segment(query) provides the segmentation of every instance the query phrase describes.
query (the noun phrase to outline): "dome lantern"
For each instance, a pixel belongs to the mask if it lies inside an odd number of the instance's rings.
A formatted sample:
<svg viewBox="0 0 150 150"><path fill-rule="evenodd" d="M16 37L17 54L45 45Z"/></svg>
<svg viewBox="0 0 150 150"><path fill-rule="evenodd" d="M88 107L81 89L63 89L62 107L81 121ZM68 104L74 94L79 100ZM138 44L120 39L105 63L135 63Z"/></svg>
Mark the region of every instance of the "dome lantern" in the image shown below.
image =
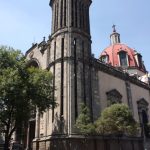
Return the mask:
<svg viewBox="0 0 150 150"><path fill-rule="evenodd" d="M120 34L116 32L116 25L113 25L112 28L113 28L113 32L110 36L111 45L113 45L117 43L120 43Z"/></svg>

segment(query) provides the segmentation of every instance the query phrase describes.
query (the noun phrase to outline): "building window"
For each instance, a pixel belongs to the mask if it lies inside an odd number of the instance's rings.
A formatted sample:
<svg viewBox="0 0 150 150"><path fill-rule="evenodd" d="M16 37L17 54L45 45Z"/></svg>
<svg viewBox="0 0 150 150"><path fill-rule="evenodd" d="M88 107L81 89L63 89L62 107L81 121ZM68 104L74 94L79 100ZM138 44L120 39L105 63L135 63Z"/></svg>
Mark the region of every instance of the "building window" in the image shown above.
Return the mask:
<svg viewBox="0 0 150 150"><path fill-rule="evenodd" d="M106 91L107 99L107 105L109 106L113 104L120 103L121 103L122 96L116 89L112 89L114 90L111 90L107 92Z"/></svg>
<svg viewBox="0 0 150 150"><path fill-rule="evenodd" d="M143 98L141 98L141 99L137 101L138 110L140 125L141 123L141 135L143 136L144 135L149 138L150 137L149 133L148 122L149 124L148 115L148 105L149 105L147 101Z"/></svg>
<svg viewBox="0 0 150 150"><path fill-rule="evenodd" d="M66 0L64 0L64 26L66 26L66 16L67 12L66 7Z"/></svg>
<svg viewBox="0 0 150 150"><path fill-rule="evenodd" d="M120 66L128 66L128 60L127 56L128 56L126 52L124 51L120 51L122 52L119 52Z"/></svg>
<svg viewBox="0 0 150 150"><path fill-rule="evenodd" d="M71 14L72 18L71 22L71 26L74 26L74 0L72 0L71 3L71 11L72 9Z"/></svg>
<svg viewBox="0 0 150 150"><path fill-rule="evenodd" d="M142 68L143 66L142 56L139 54L138 53L138 58L139 68Z"/></svg>
<svg viewBox="0 0 150 150"><path fill-rule="evenodd" d="M108 63L108 57L109 59L108 55L103 55L105 56L101 56L101 61L105 63Z"/></svg>

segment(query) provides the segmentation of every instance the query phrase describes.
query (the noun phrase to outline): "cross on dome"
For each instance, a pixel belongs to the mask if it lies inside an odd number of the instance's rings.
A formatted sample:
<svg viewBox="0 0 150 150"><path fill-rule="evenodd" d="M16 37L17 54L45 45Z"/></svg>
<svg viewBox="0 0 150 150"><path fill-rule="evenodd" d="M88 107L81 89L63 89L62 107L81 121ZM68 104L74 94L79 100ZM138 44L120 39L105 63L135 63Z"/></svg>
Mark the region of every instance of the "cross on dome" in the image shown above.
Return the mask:
<svg viewBox="0 0 150 150"><path fill-rule="evenodd" d="M116 25L113 25L112 28L113 28L113 32L116 32Z"/></svg>

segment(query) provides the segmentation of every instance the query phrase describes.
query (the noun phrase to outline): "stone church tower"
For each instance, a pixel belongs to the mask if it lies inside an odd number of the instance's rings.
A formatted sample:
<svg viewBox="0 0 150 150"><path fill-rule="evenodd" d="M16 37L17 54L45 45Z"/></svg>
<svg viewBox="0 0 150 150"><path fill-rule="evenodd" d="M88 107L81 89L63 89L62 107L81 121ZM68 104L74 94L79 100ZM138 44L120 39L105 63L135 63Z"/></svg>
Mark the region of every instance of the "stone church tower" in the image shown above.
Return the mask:
<svg viewBox="0 0 150 150"><path fill-rule="evenodd" d="M35 44L27 51L26 55L29 60L30 64L36 67L40 67L44 69L48 69L52 73L54 77L53 82L54 92L53 97L56 101L58 105L57 107L46 111L42 116L37 111L35 122L35 136L33 144L34 149L38 149L39 146L41 150L42 148L41 141L50 139L52 135L72 135L75 131L75 122L80 112L80 104L85 103L90 108L91 114L91 120L92 118L92 108L91 101L92 103L91 80L91 69L90 65L91 55L91 38L90 34L89 13L89 8L92 1L90 0L50 0L50 5L52 9L52 33L49 37L48 41L43 40L40 44ZM28 141L31 148L31 142L33 138L32 136ZM39 144L37 147L37 142Z"/></svg>
<svg viewBox="0 0 150 150"><path fill-rule="evenodd" d="M54 81L53 83L56 90L54 92L54 98L56 98L56 102L58 103L58 107L56 109L52 109L51 116L51 120L49 126L53 126L52 133L57 133L72 134L74 131L74 127L75 121L78 116L80 109L80 104L85 103L90 106L91 95L90 93L91 87L90 82L90 69L91 45L91 41L89 19L89 8L92 0L81 0L83 1L77 0L51 0L50 5L52 8L52 35L50 36L48 53L49 58L48 67L54 76Z"/></svg>

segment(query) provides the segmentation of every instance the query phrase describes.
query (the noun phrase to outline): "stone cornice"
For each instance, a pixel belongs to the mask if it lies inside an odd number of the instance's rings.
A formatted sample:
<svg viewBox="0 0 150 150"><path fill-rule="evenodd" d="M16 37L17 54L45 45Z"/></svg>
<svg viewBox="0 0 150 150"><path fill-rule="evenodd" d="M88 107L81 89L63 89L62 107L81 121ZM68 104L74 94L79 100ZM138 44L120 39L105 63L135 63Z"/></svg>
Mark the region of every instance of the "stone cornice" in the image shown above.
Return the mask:
<svg viewBox="0 0 150 150"><path fill-rule="evenodd" d="M150 90L150 87L148 86L149 85L139 80L135 77L133 77L129 76L129 74L118 69L110 65L104 63L97 59L93 58L92 57L91 65L101 71L107 73L123 80L127 81L127 80L134 84L136 84L138 86L145 88L145 89Z"/></svg>
<svg viewBox="0 0 150 150"><path fill-rule="evenodd" d="M51 35L50 38L52 40L56 37L63 34L64 32L64 34L67 33L76 33L85 37L91 41L91 37L89 33L88 35L86 31L81 31L83 30L72 27L67 28L69 27L62 27L64 28L59 28L56 32Z"/></svg>

